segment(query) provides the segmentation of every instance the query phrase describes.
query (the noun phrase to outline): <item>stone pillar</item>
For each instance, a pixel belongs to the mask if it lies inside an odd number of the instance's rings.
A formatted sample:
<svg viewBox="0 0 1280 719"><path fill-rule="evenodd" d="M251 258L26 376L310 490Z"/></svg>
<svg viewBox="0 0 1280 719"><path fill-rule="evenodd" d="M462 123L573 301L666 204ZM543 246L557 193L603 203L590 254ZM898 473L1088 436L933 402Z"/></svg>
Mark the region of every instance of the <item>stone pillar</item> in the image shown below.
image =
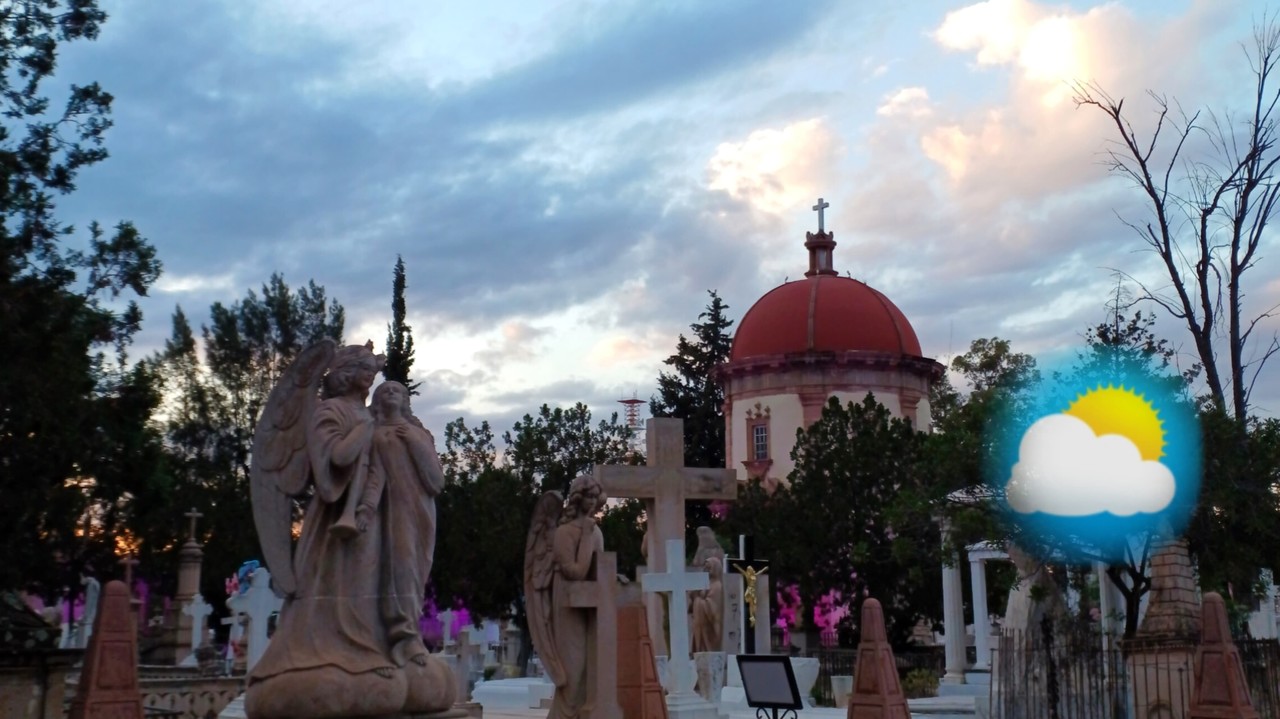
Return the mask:
<svg viewBox="0 0 1280 719"><path fill-rule="evenodd" d="M1124 625L1122 617L1124 610L1124 602L1123 597L1107 573L1108 565L1102 562L1094 562L1094 569L1099 587L1101 623L1103 631L1103 645L1105 650L1111 650L1116 644L1124 629Z"/></svg>
<svg viewBox="0 0 1280 719"><path fill-rule="evenodd" d="M981 671L990 670L991 648L990 643L991 629L990 616L987 605L987 589L985 577L985 560L970 558L971 572L971 584L974 619L973 623L975 640L976 660L973 669Z"/></svg>
<svg viewBox="0 0 1280 719"><path fill-rule="evenodd" d="M829 394L824 390L803 390L799 393L799 397L802 407L802 417L805 427L810 426L820 418L828 398Z"/></svg>
<svg viewBox="0 0 1280 719"><path fill-rule="evenodd" d="M950 563L942 566L943 604L945 643L945 674L941 681L950 684L965 684L966 659L965 652L966 638L963 605L963 591L961 570L958 556L952 553L946 558ZM950 539L950 524L944 520L942 526L942 540L945 548Z"/></svg>
<svg viewBox="0 0 1280 719"><path fill-rule="evenodd" d="M1150 603L1134 638L1123 643L1133 694L1133 715L1143 717L1164 711L1170 716L1186 716L1189 702L1186 684L1192 676L1194 656L1201 629L1200 612L1194 575L1185 539L1161 541L1152 553Z"/></svg>

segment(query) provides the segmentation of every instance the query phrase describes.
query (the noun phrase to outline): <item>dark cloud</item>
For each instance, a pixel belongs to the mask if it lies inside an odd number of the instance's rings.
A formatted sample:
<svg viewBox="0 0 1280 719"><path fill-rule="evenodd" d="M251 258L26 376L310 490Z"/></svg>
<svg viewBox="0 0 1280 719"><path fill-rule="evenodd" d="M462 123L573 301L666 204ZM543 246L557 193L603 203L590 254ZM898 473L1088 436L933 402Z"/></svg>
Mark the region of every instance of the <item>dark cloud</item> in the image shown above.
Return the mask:
<svg viewBox="0 0 1280 719"><path fill-rule="evenodd" d="M445 111L472 117L502 117L504 121L556 120L616 109L669 92L726 71L734 71L759 62L797 41L829 7L829 2L778 3L767 0L714 0L707 2L638 2L625 5L611 4L591 20L592 27L566 41L549 54L464 91L447 103Z"/></svg>

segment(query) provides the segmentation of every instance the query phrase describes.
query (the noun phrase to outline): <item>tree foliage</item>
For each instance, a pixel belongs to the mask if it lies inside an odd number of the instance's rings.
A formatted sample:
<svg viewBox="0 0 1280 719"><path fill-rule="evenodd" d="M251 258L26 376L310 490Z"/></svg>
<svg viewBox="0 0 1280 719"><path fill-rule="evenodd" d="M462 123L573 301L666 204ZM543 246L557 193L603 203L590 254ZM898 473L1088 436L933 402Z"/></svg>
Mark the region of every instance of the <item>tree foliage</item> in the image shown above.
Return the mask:
<svg viewBox="0 0 1280 719"><path fill-rule="evenodd" d="M392 307L392 321L388 326L388 333L386 349L386 362L383 369L383 375L386 380L399 382L407 388L411 396L419 394L420 382L411 382L409 378L414 360L414 346L411 327L406 321L406 306L404 296L406 285L406 276L404 263L402 257L398 256L393 272Z"/></svg>
<svg viewBox="0 0 1280 719"><path fill-rule="evenodd" d="M711 289L709 303L690 327L693 337L679 336L675 352L663 361L674 371L660 373L658 380L658 394L650 399L650 412L653 417L676 417L684 420L684 466L697 467L726 467L725 447L724 390L714 375L716 367L728 360L732 344L730 329L734 323L724 315L728 307L715 291ZM690 501L686 505L687 542L693 543L697 526L716 524L707 501Z"/></svg>
<svg viewBox="0 0 1280 719"><path fill-rule="evenodd" d="M732 344L730 329L734 323L724 315L728 307L713 289L709 303L690 327L693 334L692 340L681 334L678 339L675 353L663 360L674 372L661 372L658 378L658 395L650 399L650 412L653 417L677 417L684 420L685 448L684 458L687 466L725 467L725 426L723 413L724 391L714 377L716 367L728 360Z"/></svg>
<svg viewBox="0 0 1280 719"><path fill-rule="evenodd" d="M622 461L629 450L630 429L618 422L618 414L613 412L608 420L600 420L593 428L591 411L580 401L571 408L551 408L545 404L541 406L536 417L527 414L503 435L506 446L505 461L523 480L543 491L556 490L566 494L574 477L591 472L596 465Z"/></svg>
<svg viewBox="0 0 1280 719"><path fill-rule="evenodd" d="M345 314L339 302L327 300L325 290L312 282L294 292L280 275L274 273L259 295L251 289L243 299L226 306L219 302L210 307L210 324L202 326L204 353L200 355L190 323L180 306L174 313L172 335L156 362L165 370L169 392L165 429L176 484L172 512L176 517L193 505L206 515L202 521L205 557L202 592L218 597L221 581L247 559L260 558L260 547L253 526L249 489L252 437L267 396L285 369L304 348L326 337L341 343Z"/></svg>
<svg viewBox="0 0 1280 719"><path fill-rule="evenodd" d="M0 548L9 559L0 569L0 588L29 588L51 595L65 587L78 588L78 573L88 565L98 572L114 571L114 540L137 522L140 505L165 487L158 436L148 422L157 400L155 369L143 363L130 366L126 354L143 316L129 295L145 295L161 270L153 247L129 222L120 222L110 232L91 222L86 239L57 218L56 197L74 192L79 172L107 158L104 135L109 128L112 97L97 84L71 85L64 101L56 106L41 88L56 70L58 51L65 43L96 38L106 16L92 0L7 3L0 7L0 350L6 361L0 380L0 491L5 496Z"/></svg>
<svg viewBox="0 0 1280 719"><path fill-rule="evenodd" d="M500 462L488 421L470 428L462 417L450 422L445 429L445 451L440 455L447 482L437 501L441 519L430 591L438 606L465 606L477 617L507 615L514 607L513 620L524 634L524 655L530 651L523 598L523 568L525 544L536 498L541 492L554 490L566 493L572 478L625 455L630 430L618 424L616 414L592 427L590 409L580 402L569 409L541 407L536 417L527 414L502 436L506 447ZM608 511L602 523L608 549L615 549L614 541L636 547L620 556L620 566L638 556L639 538L638 515L632 503Z"/></svg>
<svg viewBox="0 0 1280 719"><path fill-rule="evenodd" d="M749 485L732 513L729 528L755 535L761 552L770 559L773 580L796 584L803 605L813 608L828 591L837 590L848 604L850 612L841 622L842 641L857 642L856 625L865 597L875 597L884 605L890 638L897 645L905 644L918 619L933 616L940 604L940 535L933 516L937 492L926 463L925 435L916 431L906 419L895 418L869 394L861 403L843 405L831 397L820 418L807 429L799 430L792 455L795 465L788 486L780 486L771 496L756 482Z"/></svg>

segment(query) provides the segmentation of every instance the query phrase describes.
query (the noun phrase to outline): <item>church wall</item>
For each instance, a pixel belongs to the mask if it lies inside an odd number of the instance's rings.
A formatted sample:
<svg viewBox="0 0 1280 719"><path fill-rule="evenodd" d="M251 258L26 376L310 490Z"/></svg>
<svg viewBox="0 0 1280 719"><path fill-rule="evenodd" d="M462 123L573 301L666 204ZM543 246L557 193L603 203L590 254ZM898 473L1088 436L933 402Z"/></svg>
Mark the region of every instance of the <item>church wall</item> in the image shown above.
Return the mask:
<svg viewBox="0 0 1280 719"><path fill-rule="evenodd" d="M768 409L769 441L769 455L772 462L767 476L784 480L793 467L789 456L796 430L802 424L803 410L799 397L793 393L769 393L734 399L731 411L731 450L730 467L737 472L739 480L745 482L750 478L748 472L742 463L751 456L752 440L748 433L749 414L753 416Z"/></svg>

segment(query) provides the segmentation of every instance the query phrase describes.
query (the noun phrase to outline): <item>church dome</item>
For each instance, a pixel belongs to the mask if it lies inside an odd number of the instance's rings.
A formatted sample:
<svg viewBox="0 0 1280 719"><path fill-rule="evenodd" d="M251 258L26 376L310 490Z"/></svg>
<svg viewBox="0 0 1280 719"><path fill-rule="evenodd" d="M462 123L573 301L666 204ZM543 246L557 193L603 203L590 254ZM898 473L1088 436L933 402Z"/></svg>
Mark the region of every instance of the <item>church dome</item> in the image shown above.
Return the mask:
<svg viewBox="0 0 1280 719"><path fill-rule="evenodd" d="M861 281L839 276L833 267L834 235L823 230L821 209L828 206L821 201L814 209L819 211L819 232L806 234L805 246L809 256L809 268L803 280L785 283L766 294L754 304L742 319L730 353L730 363L749 359L810 353L838 353L860 352L920 357L921 349L917 336L904 314L884 295Z"/></svg>
<svg viewBox="0 0 1280 719"><path fill-rule="evenodd" d="M804 279L783 284L766 294L752 306L741 321L731 349L730 360L734 362L750 358L816 352L871 352L921 357L920 343L906 316L883 294L863 282L832 274L814 273Z"/></svg>

